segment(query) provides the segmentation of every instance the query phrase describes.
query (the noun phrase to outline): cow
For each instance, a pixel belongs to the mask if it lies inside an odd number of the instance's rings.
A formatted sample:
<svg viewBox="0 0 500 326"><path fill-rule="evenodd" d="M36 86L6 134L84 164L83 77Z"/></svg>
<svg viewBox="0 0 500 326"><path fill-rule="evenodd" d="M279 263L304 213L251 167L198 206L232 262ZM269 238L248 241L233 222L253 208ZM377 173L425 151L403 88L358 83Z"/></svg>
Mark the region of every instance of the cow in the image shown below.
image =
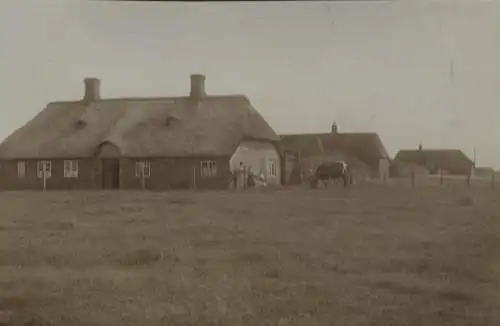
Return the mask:
<svg viewBox="0 0 500 326"><path fill-rule="evenodd" d="M321 181L326 189L328 181L341 179L343 182L345 188L352 184L352 180L348 165L345 161L335 161L337 162L325 163L319 165L314 174L311 181L311 186L316 189L318 181Z"/></svg>

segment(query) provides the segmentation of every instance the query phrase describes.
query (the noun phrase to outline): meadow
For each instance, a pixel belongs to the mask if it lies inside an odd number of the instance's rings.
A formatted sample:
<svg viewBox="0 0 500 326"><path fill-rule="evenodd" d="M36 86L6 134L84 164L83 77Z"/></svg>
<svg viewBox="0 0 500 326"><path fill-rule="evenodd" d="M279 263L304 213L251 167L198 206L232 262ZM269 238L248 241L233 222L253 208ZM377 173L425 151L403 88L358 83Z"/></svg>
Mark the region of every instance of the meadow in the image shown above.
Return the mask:
<svg viewBox="0 0 500 326"><path fill-rule="evenodd" d="M306 325L500 325L500 261L500 191L484 186L437 187L420 183L413 189L405 182L384 185L368 183L346 190L339 186L324 190L299 188L277 190L169 192L1 192L0 197L0 325L224 325Z"/></svg>

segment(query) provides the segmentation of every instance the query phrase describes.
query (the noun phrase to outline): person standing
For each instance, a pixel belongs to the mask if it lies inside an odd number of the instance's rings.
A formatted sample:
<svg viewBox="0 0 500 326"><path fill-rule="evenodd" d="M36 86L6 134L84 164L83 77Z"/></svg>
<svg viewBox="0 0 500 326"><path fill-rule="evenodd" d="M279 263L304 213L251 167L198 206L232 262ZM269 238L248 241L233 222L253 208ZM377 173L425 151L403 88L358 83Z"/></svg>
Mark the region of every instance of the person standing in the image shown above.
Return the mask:
<svg viewBox="0 0 500 326"><path fill-rule="evenodd" d="M233 169L233 171L231 173L232 182L233 186L233 189L236 190L238 185L238 171L237 169Z"/></svg>
<svg viewBox="0 0 500 326"><path fill-rule="evenodd" d="M244 162L240 162L239 173L239 188L244 189L245 189L245 167L243 163Z"/></svg>
<svg viewBox="0 0 500 326"><path fill-rule="evenodd" d="M252 170L250 166L248 169L247 183L247 187L249 188L253 188L255 185L254 175Z"/></svg>

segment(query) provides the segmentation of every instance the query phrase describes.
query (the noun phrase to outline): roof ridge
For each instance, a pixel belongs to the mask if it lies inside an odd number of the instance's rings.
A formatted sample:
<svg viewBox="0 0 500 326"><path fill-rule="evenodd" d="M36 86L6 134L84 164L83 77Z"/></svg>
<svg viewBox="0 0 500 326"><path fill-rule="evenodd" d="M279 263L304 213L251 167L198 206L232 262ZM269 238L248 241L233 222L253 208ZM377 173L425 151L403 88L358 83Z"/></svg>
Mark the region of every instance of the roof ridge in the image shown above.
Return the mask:
<svg viewBox="0 0 500 326"><path fill-rule="evenodd" d="M185 96L148 96L126 97L118 97L102 98L91 102L94 103L104 102L125 101L150 101L173 100L186 100L191 99L189 95ZM248 100L246 101L250 102L247 96L243 94L215 94L213 95L208 95L202 98L201 97L201 101L208 100L229 99L233 98L234 99L238 98ZM65 101L52 101L47 104L49 105L60 105L81 104L84 102L81 100L69 100Z"/></svg>
<svg viewBox="0 0 500 326"><path fill-rule="evenodd" d="M300 136L334 136L353 135L365 135L378 136L380 135L376 132L341 132L333 134L334 133L328 132L325 132L321 133L297 133L287 134L283 133L281 134L277 134L281 137Z"/></svg>
<svg viewBox="0 0 500 326"><path fill-rule="evenodd" d="M444 148L425 148L423 149L402 149L399 151L413 152L417 152L424 151L422 152L428 151L445 152L454 151L458 151L463 152L463 150L456 148L452 148L448 149Z"/></svg>

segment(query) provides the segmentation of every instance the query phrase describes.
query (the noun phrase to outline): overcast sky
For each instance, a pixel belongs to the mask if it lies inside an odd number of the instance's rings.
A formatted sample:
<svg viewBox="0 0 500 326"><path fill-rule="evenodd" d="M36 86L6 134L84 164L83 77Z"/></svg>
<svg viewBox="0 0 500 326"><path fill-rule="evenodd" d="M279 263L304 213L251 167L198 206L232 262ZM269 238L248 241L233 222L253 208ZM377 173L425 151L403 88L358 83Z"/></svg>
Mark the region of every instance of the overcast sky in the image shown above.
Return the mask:
<svg viewBox="0 0 500 326"><path fill-rule="evenodd" d="M184 95L189 91L189 73L201 73L207 76L207 92L215 94L241 93L247 95L254 105L278 133L326 132L335 118L341 131L355 132L372 131L378 132L392 156L400 148L416 148L419 142L430 148L461 148L472 158L472 147L477 147L478 164L500 166L500 0L433 1L361 2L219 3L125 3L112 2L5 0L0 2L1 84L0 138L2 139L30 119L50 101L80 99L83 94L83 78L89 76L101 78L103 97L163 95L167 96Z"/></svg>

